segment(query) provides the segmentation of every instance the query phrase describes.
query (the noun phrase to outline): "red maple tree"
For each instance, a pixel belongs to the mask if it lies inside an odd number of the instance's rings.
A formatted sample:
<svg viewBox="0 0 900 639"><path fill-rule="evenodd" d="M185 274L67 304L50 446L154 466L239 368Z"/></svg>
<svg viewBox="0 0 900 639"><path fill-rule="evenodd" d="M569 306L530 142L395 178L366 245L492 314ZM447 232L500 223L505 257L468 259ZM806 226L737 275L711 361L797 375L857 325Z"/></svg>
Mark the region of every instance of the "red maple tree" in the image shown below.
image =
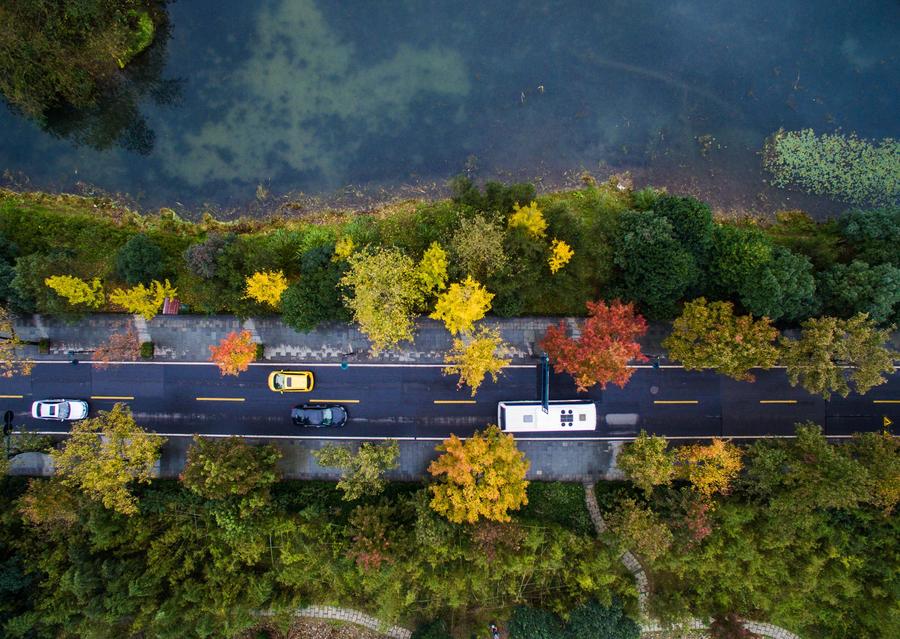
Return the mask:
<svg viewBox="0 0 900 639"><path fill-rule="evenodd" d="M107 341L98 345L93 354L92 358L96 369L105 369L114 361L136 361L140 353L140 341L134 329L129 327L124 332L111 334Z"/></svg>
<svg viewBox="0 0 900 639"><path fill-rule="evenodd" d="M240 333L231 332L216 346L209 347L212 354L210 360L217 364L222 375L236 375L248 369L251 362L256 358L256 346L252 339L251 333L245 330Z"/></svg>
<svg viewBox="0 0 900 639"><path fill-rule="evenodd" d="M589 316L580 328L580 335L577 339L569 338L565 323L548 327L546 334L539 344L554 362L556 372L566 372L574 377L578 391L583 392L598 382L603 389L610 382L623 388L635 370L627 368L628 361L647 361L636 339L647 332L647 324L643 317L635 313L633 304L623 304L618 300L614 300L608 305L601 300L596 302L587 302Z"/></svg>

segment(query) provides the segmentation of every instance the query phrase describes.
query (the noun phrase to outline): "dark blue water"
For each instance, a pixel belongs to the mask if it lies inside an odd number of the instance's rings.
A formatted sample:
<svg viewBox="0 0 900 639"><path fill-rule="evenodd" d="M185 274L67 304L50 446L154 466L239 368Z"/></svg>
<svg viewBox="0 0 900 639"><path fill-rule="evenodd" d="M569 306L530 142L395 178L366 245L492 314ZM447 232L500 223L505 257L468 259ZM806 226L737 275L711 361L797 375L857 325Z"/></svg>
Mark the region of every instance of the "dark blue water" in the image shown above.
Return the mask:
<svg viewBox="0 0 900 639"><path fill-rule="evenodd" d="M478 176L556 176L585 169L598 173L627 167L660 183L693 175L701 182L727 180L750 193L762 183L757 153L766 137L780 127L852 132L871 138L898 136L900 5L897 1L739 0L654 2L647 0L553 2L485 0L478 2L268 0L263 2L183 0L169 4L170 37L129 73L126 103L88 118L68 118L51 133L7 110L0 110L0 166L42 188L67 189L82 181L108 191L128 193L147 207L173 202L231 204L252 200L261 184L274 196L294 192L326 194L347 185L439 182L466 169Z"/></svg>

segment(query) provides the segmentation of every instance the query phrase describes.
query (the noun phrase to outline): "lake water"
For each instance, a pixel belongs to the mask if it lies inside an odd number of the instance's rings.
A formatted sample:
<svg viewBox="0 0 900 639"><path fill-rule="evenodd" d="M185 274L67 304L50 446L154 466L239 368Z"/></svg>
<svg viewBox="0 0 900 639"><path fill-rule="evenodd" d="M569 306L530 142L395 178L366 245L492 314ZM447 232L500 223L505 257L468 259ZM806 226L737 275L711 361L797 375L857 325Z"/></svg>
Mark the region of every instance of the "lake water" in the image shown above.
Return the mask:
<svg viewBox="0 0 900 639"><path fill-rule="evenodd" d="M205 202L223 208L254 201L260 184L272 199L299 192L326 195L351 185L377 190L441 183L464 170L476 177L543 178L552 183L586 170L598 175L629 168L644 181L696 190L728 205L784 197L764 188L758 154L765 138L780 127L852 132L872 138L898 135L900 2L893 0L693 0L541 1L489 0L467 2L335 0L182 0L169 4L170 38L147 53L106 111L85 116L59 117L52 134L6 109L0 109L0 168L40 189L71 189L80 183L128 195L147 208L179 202L193 208Z"/></svg>

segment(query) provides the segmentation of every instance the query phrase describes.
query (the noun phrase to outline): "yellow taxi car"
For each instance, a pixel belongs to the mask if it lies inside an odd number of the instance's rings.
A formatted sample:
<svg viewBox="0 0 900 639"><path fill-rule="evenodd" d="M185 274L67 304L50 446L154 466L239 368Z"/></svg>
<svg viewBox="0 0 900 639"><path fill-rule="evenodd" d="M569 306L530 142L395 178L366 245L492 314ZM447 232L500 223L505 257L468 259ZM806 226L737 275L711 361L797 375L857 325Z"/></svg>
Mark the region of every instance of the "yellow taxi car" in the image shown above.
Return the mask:
<svg viewBox="0 0 900 639"><path fill-rule="evenodd" d="M282 370L270 373L268 380L268 386L270 390L281 393L288 392L309 392L313 390L314 384L314 377L312 372L308 371L286 371Z"/></svg>

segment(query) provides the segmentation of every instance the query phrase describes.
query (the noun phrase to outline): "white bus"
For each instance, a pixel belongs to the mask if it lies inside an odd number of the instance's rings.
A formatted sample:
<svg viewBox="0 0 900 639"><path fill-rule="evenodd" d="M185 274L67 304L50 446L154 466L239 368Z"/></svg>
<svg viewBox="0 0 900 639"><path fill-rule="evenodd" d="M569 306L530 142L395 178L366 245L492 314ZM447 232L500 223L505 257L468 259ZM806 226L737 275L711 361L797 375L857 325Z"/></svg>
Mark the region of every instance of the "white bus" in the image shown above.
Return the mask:
<svg viewBox="0 0 900 639"><path fill-rule="evenodd" d="M592 431L597 428L597 414L595 402L588 400L550 400L548 413L543 412L541 401L508 401L498 403L498 423L502 431L509 432Z"/></svg>

